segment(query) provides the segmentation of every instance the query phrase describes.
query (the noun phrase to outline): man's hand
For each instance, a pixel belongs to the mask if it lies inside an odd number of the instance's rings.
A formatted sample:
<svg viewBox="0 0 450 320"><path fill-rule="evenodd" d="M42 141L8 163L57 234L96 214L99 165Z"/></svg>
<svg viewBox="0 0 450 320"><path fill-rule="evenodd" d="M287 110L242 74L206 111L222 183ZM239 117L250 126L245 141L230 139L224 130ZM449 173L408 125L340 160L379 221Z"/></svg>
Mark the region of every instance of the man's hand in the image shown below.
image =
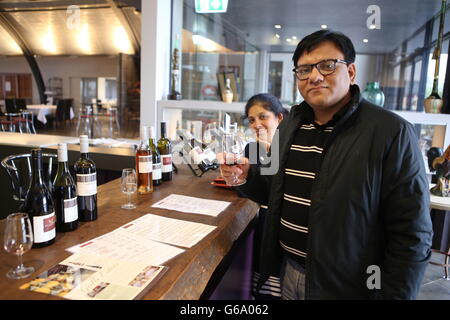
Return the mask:
<svg viewBox="0 0 450 320"><path fill-rule="evenodd" d="M228 185L232 185L238 180L246 180L250 166L248 158L244 157L237 159L234 154L226 153L217 153L217 159L220 165L221 176L222 176Z"/></svg>

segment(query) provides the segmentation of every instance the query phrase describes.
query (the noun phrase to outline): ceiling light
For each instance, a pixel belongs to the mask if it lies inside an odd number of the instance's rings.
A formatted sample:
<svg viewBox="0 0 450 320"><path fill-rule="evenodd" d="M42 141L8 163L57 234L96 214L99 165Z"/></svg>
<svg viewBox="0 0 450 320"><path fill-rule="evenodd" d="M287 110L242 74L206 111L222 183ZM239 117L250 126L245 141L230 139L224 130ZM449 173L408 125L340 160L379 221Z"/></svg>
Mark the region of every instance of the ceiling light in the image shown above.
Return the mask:
<svg viewBox="0 0 450 320"><path fill-rule="evenodd" d="M365 38L366 39L363 39L364 44L365 43L368 43L369 41L369 40Z"/></svg>
<svg viewBox="0 0 450 320"><path fill-rule="evenodd" d="M123 26L116 26L114 30L114 43L117 50L121 53L125 53L129 54L133 53L133 50L127 34Z"/></svg>
<svg viewBox="0 0 450 320"><path fill-rule="evenodd" d="M279 39L280 37L280 35L279 34L275 34L275 37Z"/></svg>
<svg viewBox="0 0 450 320"><path fill-rule="evenodd" d="M296 36L292 36L293 41L294 40L297 40L297 37Z"/></svg>
<svg viewBox="0 0 450 320"><path fill-rule="evenodd" d="M280 29L283 27L281 25L277 24L273 26L275 27L273 28Z"/></svg>
<svg viewBox="0 0 450 320"><path fill-rule="evenodd" d="M322 29L326 29L329 27L325 24L322 24L321 27Z"/></svg>
<svg viewBox="0 0 450 320"><path fill-rule="evenodd" d="M286 40L287 42L291 42L293 40L291 38L287 38Z"/></svg>
<svg viewBox="0 0 450 320"><path fill-rule="evenodd" d="M376 25L375 24L371 24L369 27L369 29L373 29L371 30L376 29Z"/></svg>

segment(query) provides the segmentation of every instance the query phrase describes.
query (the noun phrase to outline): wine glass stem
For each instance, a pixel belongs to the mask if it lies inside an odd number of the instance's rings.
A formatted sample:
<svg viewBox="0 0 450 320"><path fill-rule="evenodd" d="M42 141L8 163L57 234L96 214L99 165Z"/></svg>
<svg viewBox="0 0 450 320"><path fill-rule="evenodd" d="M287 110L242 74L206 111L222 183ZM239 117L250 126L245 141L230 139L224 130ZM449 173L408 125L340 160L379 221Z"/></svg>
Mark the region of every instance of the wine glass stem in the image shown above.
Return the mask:
<svg viewBox="0 0 450 320"><path fill-rule="evenodd" d="M129 193L127 194L128 198L128 205L131 205L131 194Z"/></svg>
<svg viewBox="0 0 450 320"><path fill-rule="evenodd" d="M18 257L18 267L17 265L16 270L22 270L24 268L22 258L22 254L19 254Z"/></svg>

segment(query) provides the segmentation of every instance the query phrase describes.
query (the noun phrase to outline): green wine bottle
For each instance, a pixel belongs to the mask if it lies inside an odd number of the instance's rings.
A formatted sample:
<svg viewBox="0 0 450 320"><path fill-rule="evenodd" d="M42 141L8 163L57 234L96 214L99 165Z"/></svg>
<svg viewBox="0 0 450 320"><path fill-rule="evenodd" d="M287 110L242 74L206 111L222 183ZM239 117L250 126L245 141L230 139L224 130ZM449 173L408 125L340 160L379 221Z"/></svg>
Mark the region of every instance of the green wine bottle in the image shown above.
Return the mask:
<svg viewBox="0 0 450 320"><path fill-rule="evenodd" d="M172 146L170 140L166 138L166 123L162 121L161 126L161 136L157 143L157 147L159 152L161 156L162 168L162 181L168 181L172 180L172 170L173 172L172 163Z"/></svg>

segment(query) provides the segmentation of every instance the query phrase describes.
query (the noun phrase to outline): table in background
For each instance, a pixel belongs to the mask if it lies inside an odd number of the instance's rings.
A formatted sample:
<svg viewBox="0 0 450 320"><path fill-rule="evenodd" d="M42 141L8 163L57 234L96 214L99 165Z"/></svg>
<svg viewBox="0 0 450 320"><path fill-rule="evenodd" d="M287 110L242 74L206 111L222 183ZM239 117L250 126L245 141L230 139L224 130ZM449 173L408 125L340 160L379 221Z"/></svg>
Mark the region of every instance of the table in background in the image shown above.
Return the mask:
<svg viewBox="0 0 450 320"><path fill-rule="evenodd" d="M433 209L445 211L445 216L449 210L450 212L450 197L441 197L430 194L430 208ZM450 278L448 272L450 254L450 247L449 247L446 252L436 249L432 249L433 252L436 252L444 255L444 262L445 263L441 264L434 262L430 262L435 265L442 266L444 269L444 278L448 280L450 280ZM435 185L430 186L431 187ZM445 228L445 226L442 227Z"/></svg>
<svg viewBox="0 0 450 320"><path fill-rule="evenodd" d="M98 187L98 220L91 222L80 223L79 229L72 232L64 233L57 233L56 242L49 247L31 250L24 255L24 264L33 266L36 270L31 277L19 280L11 280L6 278L6 272L17 264L17 257L10 254L3 250L0 251L0 299L63 299L59 297L17 289L17 288L68 257L70 253L66 249L112 231L121 226L148 213L216 226L218 227L194 246L163 265L169 267L167 271L143 297L143 299L199 299L209 284L215 282L212 278L221 277L215 271L221 262L228 255L234 244L246 230L258 210L258 206L250 200L237 197L235 191L222 189L210 185L210 181L217 176L218 172L208 172L201 178L194 177L188 170L180 165L178 174L174 174L173 180L156 187L156 191L148 195L135 195L133 199L138 209L130 210L121 209L121 205L126 201L126 196L120 192L120 178ZM222 213L215 217L151 208L151 205L173 193L209 199L232 202ZM3 238L5 220L1 220L0 225L0 239ZM244 287L244 283L238 282L235 286Z"/></svg>
<svg viewBox="0 0 450 320"><path fill-rule="evenodd" d="M40 104L42 105L27 105L27 110L32 112L36 116L38 120L44 124L46 124L47 120L46 116L48 115L52 115L56 114L57 105L46 105ZM72 120L74 117L73 107L70 110L70 119Z"/></svg>

